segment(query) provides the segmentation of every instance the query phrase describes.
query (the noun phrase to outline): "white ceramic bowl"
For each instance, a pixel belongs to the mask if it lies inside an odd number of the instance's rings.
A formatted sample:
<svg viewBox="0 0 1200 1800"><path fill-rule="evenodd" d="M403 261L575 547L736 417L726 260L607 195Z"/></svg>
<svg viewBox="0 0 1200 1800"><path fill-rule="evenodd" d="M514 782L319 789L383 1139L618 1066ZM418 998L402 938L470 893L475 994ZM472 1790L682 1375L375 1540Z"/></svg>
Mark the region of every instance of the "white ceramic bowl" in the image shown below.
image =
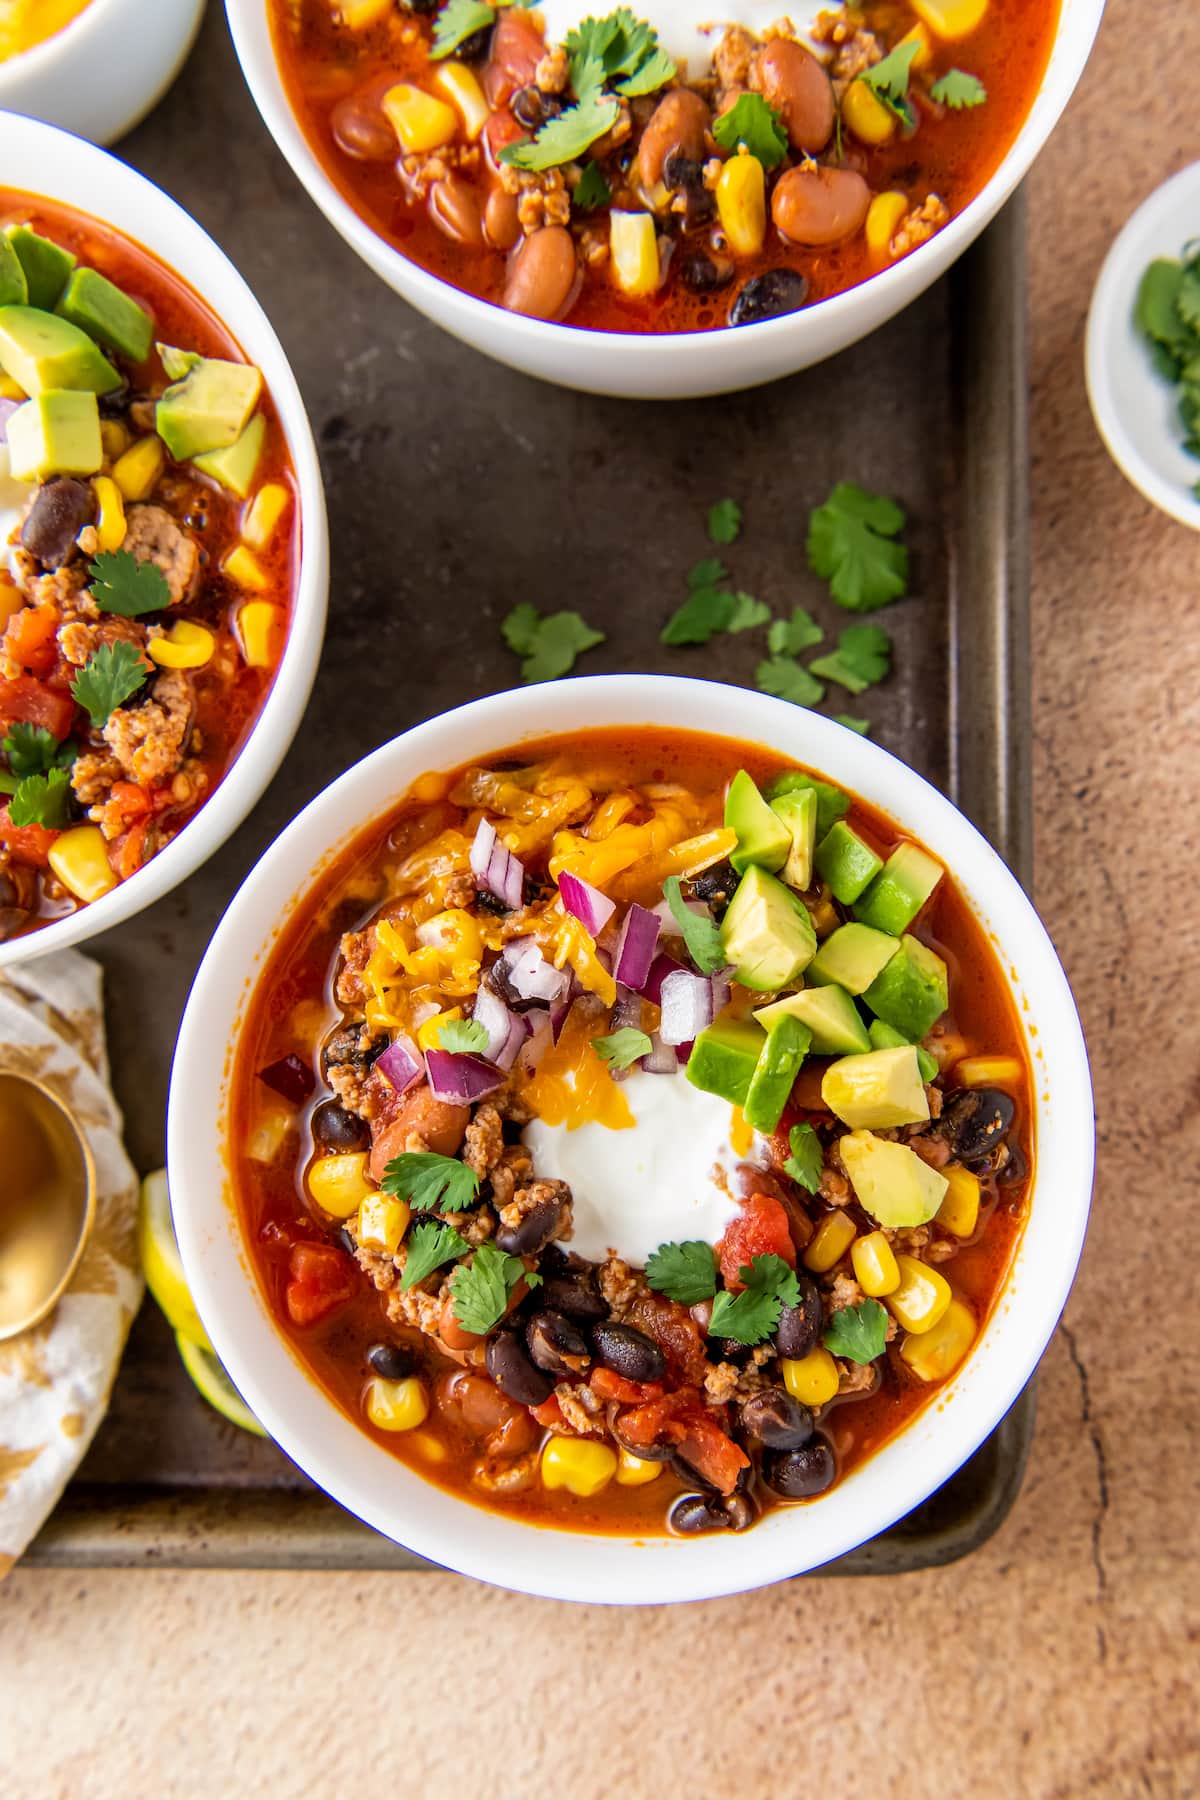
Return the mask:
<svg viewBox="0 0 1200 1800"><path fill-rule="evenodd" d="M100 144L109 144L133 128L161 98L181 68L198 31L206 0L90 0L90 4L63 30L19 56L0 63L0 107L65 128Z"/></svg>
<svg viewBox="0 0 1200 1800"><path fill-rule="evenodd" d="M302 543L288 639L279 669L254 727L223 780L180 834L142 869L99 900L29 935L0 943L0 969L85 940L121 922L163 896L207 860L241 822L265 789L295 736L315 675L323 638L329 579L328 535L320 467L305 408L285 354L263 310L233 265L200 226L160 190L116 159L79 138L14 114L0 114L0 164L14 187L78 209L140 242L206 300L252 362L260 367L282 423L297 479Z"/></svg>
<svg viewBox="0 0 1200 1800"><path fill-rule="evenodd" d="M647 1603L700 1599L748 1589L818 1566L876 1535L927 1497L979 1446L1017 1397L1041 1355L1065 1302L1081 1249L1092 1185L1093 1111L1086 1052L1071 994L1049 938L1017 882L974 827L934 789L892 755L827 719L747 690L685 679L632 675L569 680L483 699L413 729L360 762L314 800L268 850L226 912L196 979L184 1018L172 1074L168 1129L168 1164L174 1217L189 1286L216 1350L255 1413L291 1458L336 1499L380 1531L437 1563L503 1586L550 1597L590 1602ZM1012 1271L982 1338L960 1371L910 1427L823 1497L801 1507L771 1511L749 1532L694 1540L609 1538L529 1526L450 1496L411 1471L355 1426L310 1378L273 1322L247 1258L232 1205L226 1151L231 1047L238 1036L252 988L281 927L324 863L366 824L386 813L420 773L493 753L530 736L649 722L764 744L844 785L914 832L951 869L1011 973L1033 1073L1036 1159L1030 1215Z"/></svg>
<svg viewBox="0 0 1200 1800"><path fill-rule="evenodd" d="M291 110L272 47L267 0L225 0L232 33L246 79L272 136L309 194L350 246L400 295L453 335L516 369L574 388L624 398L684 398L740 390L787 375L836 353L881 325L927 289L977 237L1028 171L1064 109L1083 71L1103 12L1104 0L1062 0L1061 21L1046 76L1019 136L993 177L969 206L921 248L862 285L785 318L748 327L676 335L597 332L522 318L452 287L393 249L357 214L326 175Z"/></svg>

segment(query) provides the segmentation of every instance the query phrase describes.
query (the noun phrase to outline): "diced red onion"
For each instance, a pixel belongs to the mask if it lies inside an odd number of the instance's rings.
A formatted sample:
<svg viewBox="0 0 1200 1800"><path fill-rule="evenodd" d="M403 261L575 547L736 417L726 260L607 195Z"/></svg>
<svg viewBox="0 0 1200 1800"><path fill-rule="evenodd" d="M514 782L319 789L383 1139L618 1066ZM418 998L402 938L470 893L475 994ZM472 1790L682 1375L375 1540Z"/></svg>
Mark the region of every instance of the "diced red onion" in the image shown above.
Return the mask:
<svg viewBox="0 0 1200 1800"><path fill-rule="evenodd" d="M534 1074L544 1057L554 1045L555 1033L551 1023L552 1014L539 1011L528 1016L530 1023L529 1035L519 1049L518 1060L522 1073ZM564 1005L564 1018L567 1009Z"/></svg>
<svg viewBox="0 0 1200 1800"><path fill-rule="evenodd" d="M682 930L672 910L668 901L664 899L652 910L652 914L659 922L667 936L682 937ZM697 917L711 920L711 910L707 904L698 900L688 900L683 902L685 910Z"/></svg>
<svg viewBox="0 0 1200 1800"><path fill-rule="evenodd" d="M613 973L617 981L629 988L640 991L648 978L656 950L661 922L654 913L634 902L629 907L621 926L614 953Z"/></svg>
<svg viewBox="0 0 1200 1800"><path fill-rule="evenodd" d="M379 1069L398 1094L404 1094L422 1075L422 1066L419 1054L410 1040L402 1035L396 1037L376 1061L375 1067Z"/></svg>
<svg viewBox="0 0 1200 1800"><path fill-rule="evenodd" d="M663 983L666 977L675 972L683 972L681 964L675 959L663 953L654 958L642 990L644 997L656 1005L661 1004L661 992Z"/></svg>
<svg viewBox="0 0 1200 1800"><path fill-rule="evenodd" d="M311 1067L296 1054L290 1053L259 1072L259 1078L274 1091L293 1104L300 1105L310 1097L315 1087L315 1077Z"/></svg>
<svg viewBox="0 0 1200 1800"><path fill-rule="evenodd" d="M510 1069L527 1034L527 1025L523 1016L512 1012L493 989L485 985L480 988L476 996L472 1017L488 1034L487 1042L479 1054L502 1069Z"/></svg>
<svg viewBox="0 0 1200 1800"><path fill-rule="evenodd" d="M640 1066L647 1072L659 1074L674 1074L677 1069L677 1053L675 1048L664 1043L659 1032L654 1032L651 1037L652 1050L641 1060Z"/></svg>
<svg viewBox="0 0 1200 1800"><path fill-rule="evenodd" d="M570 972L556 969L545 958L534 938L527 937L510 941L502 955L506 979L514 992L522 999L552 1005L566 996L571 980Z"/></svg>
<svg viewBox="0 0 1200 1800"><path fill-rule="evenodd" d="M577 919L594 939L615 912L615 903L590 884L565 870L558 879L559 892L565 909Z"/></svg>
<svg viewBox="0 0 1200 1800"><path fill-rule="evenodd" d="M733 970L719 970L709 975L713 997L713 1014L714 1020L728 1003L730 996Z"/></svg>
<svg viewBox="0 0 1200 1800"><path fill-rule="evenodd" d="M492 825L485 819L481 819L470 851L470 866L478 887L495 895L511 910L518 910L523 900L524 866L502 843Z"/></svg>
<svg viewBox="0 0 1200 1800"><path fill-rule="evenodd" d="M435 1098L454 1104L471 1104L486 1097L503 1085L504 1076L496 1066L475 1053L455 1053L434 1049L426 1050L425 1058L430 1087Z"/></svg>
<svg viewBox="0 0 1200 1800"><path fill-rule="evenodd" d="M6 443L8 422L12 415L23 402L6 398L0 398L0 443Z"/></svg>
<svg viewBox="0 0 1200 1800"><path fill-rule="evenodd" d="M679 970L668 975L662 983L661 998L661 1036L665 1044L676 1046L694 1039L713 1019L713 989L709 978Z"/></svg>

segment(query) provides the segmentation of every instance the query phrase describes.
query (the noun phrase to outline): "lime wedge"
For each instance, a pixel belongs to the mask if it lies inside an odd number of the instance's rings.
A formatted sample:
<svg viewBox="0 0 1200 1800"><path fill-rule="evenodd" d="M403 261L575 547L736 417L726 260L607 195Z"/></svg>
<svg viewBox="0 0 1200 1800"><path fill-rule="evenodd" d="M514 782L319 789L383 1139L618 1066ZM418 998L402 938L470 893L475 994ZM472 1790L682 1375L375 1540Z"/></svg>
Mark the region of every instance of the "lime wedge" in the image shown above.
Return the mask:
<svg viewBox="0 0 1200 1800"><path fill-rule="evenodd" d="M213 1353L192 1340L182 1332L176 1332L176 1343L185 1368L199 1392L212 1407L229 1421L243 1429L262 1437L268 1435L240 1396L222 1365Z"/></svg>
<svg viewBox="0 0 1200 1800"><path fill-rule="evenodd" d="M166 1170L159 1170L146 1177L142 1184L138 1220L138 1247L147 1283L151 1292L173 1329L211 1353L212 1347L187 1288L171 1217Z"/></svg>

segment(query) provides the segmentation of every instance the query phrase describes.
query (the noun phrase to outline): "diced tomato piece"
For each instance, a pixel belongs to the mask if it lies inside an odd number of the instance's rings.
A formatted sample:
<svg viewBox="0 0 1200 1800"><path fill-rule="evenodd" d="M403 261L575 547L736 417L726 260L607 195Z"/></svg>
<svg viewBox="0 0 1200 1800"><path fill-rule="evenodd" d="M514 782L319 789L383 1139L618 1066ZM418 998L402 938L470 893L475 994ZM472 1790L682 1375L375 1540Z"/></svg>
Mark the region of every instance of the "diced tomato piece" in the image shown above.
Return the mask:
<svg viewBox="0 0 1200 1800"><path fill-rule="evenodd" d="M686 1434L687 1427L681 1415L700 1408L699 1394L693 1389L681 1389L661 1395L620 1415L620 1435L632 1444L642 1446L680 1442Z"/></svg>
<svg viewBox="0 0 1200 1800"><path fill-rule="evenodd" d="M787 1211L778 1199L765 1193L751 1194L743 1203L742 1211L730 1224L717 1248L722 1277L729 1292L739 1292L744 1285L739 1276L740 1269L749 1266L755 1255L775 1254L794 1267L796 1262L796 1252L789 1227Z"/></svg>
<svg viewBox="0 0 1200 1800"><path fill-rule="evenodd" d="M115 872L122 881L129 879L142 866L145 859L145 848L148 829L148 819L139 819L109 847L109 856Z"/></svg>
<svg viewBox="0 0 1200 1800"><path fill-rule="evenodd" d="M152 795L136 783L127 781L115 781L110 788L110 802L116 802L124 816L131 820L146 815L152 809Z"/></svg>
<svg viewBox="0 0 1200 1800"><path fill-rule="evenodd" d="M628 1380L610 1369L600 1367L593 1370L588 1378L588 1384L594 1393L606 1401L617 1401L624 1404L636 1404L658 1398L664 1393L660 1383L639 1383Z"/></svg>
<svg viewBox="0 0 1200 1800"><path fill-rule="evenodd" d="M488 157L493 167L498 169L500 152L509 145L528 136L511 111L504 107L492 113L486 123L483 136Z"/></svg>
<svg viewBox="0 0 1200 1800"><path fill-rule="evenodd" d="M650 1336L663 1351L677 1379L687 1383L698 1383L703 1377L706 1360L702 1334L699 1327L686 1308L658 1294L644 1294L637 1297L629 1311L626 1322Z"/></svg>
<svg viewBox="0 0 1200 1800"><path fill-rule="evenodd" d="M557 1396L553 1394L541 1405L528 1409L536 1422L544 1427L553 1428L566 1423Z"/></svg>
<svg viewBox="0 0 1200 1800"><path fill-rule="evenodd" d="M61 619L57 607L49 604L23 607L9 619L4 635L3 648L6 657L34 676L46 676L57 661L56 633Z"/></svg>
<svg viewBox="0 0 1200 1800"><path fill-rule="evenodd" d="M286 1290L286 1303L289 1316L293 1323L302 1326L314 1324L351 1298L355 1290L354 1265L347 1255L331 1245L300 1243L293 1246L289 1256L289 1279Z"/></svg>
<svg viewBox="0 0 1200 1800"><path fill-rule="evenodd" d="M701 1412L685 1419L686 1433L678 1442L679 1453L700 1475L723 1494L733 1493L742 1470L749 1466L749 1457L713 1420Z"/></svg>
<svg viewBox="0 0 1200 1800"><path fill-rule="evenodd" d="M0 808L0 842L7 846L13 861L29 867L40 868L47 867L48 852L59 833L35 823L20 827L11 824L7 804Z"/></svg>
<svg viewBox="0 0 1200 1800"><path fill-rule="evenodd" d="M74 718L75 704L71 697L28 675L20 675L12 679L0 681L0 723L6 732L13 722L24 722L45 727L60 741L68 735Z"/></svg>

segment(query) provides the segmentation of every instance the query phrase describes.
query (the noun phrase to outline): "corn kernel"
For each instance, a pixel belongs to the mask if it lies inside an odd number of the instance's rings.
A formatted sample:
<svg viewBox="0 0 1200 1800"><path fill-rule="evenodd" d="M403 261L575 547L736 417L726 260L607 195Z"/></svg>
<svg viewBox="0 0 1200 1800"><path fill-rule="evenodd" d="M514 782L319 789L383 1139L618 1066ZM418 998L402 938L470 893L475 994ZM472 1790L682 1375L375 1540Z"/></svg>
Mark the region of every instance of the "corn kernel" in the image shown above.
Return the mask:
<svg viewBox="0 0 1200 1800"><path fill-rule="evenodd" d="M221 565L223 572L240 587L261 592L269 586L268 576L252 552L243 545L239 545L224 558Z"/></svg>
<svg viewBox="0 0 1200 1800"><path fill-rule="evenodd" d="M716 185L716 199L719 218L730 248L735 256L754 256L762 249L766 228L765 179L762 164L754 156L741 154L731 157L724 165Z"/></svg>
<svg viewBox="0 0 1200 1800"><path fill-rule="evenodd" d="M912 0L913 10L935 36L944 41L953 41L967 36L977 29L987 12L989 0Z"/></svg>
<svg viewBox="0 0 1200 1800"><path fill-rule="evenodd" d="M396 1380L374 1377L366 1386L365 1407L368 1418L378 1429L391 1432L411 1431L423 1423L429 1412L428 1400L424 1386L419 1377L411 1376Z"/></svg>
<svg viewBox="0 0 1200 1800"><path fill-rule="evenodd" d="M822 1346L818 1346L801 1359L783 1359L782 1368L785 1385L790 1396L813 1409L824 1405L837 1394L839 1387L839 1372L831 1353Z"/></svg>
<svg viewBox="0 0 1200 1800"><path fill-rule="evenodd" d="M132 441L131 435L124 425L115 420L102 420L100 427L102 448L105 458L111 463L115 463L129 447Z"/></svg>
<svg viewBox="0 0 1200 1800"><path fill-rule="evenodd" d="M971 1237L976 1230L980 1201L980 1181L970 1170L958 1165L951 1165L942 1170L948 1185L946 1193L935 1217L938 1223L955 1236L964 1239Z"/></svg>
<svg viewBox="0 0 1200 1800"><path fill-rule="evenodd" d="M914 1334L922 1334L932 1329L942 1319L953 1297L949 1283L936 1268L908 1255L901 1255L896 1259L900 1274L900 1286L886 1297L887 1308L905 1330Z"/></svg>
<svg viewBox="0 0 1200 1800"><path fill-rule="evenodd" d="M900 39L897 48L902 49L909 45L915 45L915 53L910 64L911 71L921 72L928 68L933 56L933 44L928 30L924 24L919 22Z"/></svg>
<svg viewBox="0 0 1200 1800"><path fill-rule="evenodd" d="M455 1007L439 1013L423 1021L416 1031L416 1040L419 1048L424 1051L441 1047L440 1033L443 1026L454 1020L461 1020L464 1016L462 1007Z"/></svg>
<svg viewBox="0 0 1200 1800"><path fill-rule="evenodd" d="M103 552L113 552L120 549L126 536L127 526L123 501L120 490L111 478L101 475L93 478L91 483L97 504L98 515L96 528L98 549Z"/></svg>
<svg viewBox="0 0 1200 1800"><path fill-rule="evenodd" d="M490 114L490 109L479 82L473 71L460 61L448 61L441 64L433 79L443 96L457 109L462 120L468 139L473 142L480 136Z"/></svg>
<svg viewBox="0 0 1200 1800"><path fill-rule="evenodd" d="M48 862L55 875L76 897L86 902L93 902L117 886L118 879L109 862L104 838L98 826L89 824L75 827L61 833L49 849Z"/></svg>
<svg viewBox="0 0 1200 1800"><path fill-rule="evenodd" d="M894 134L898 123L896 116L861 78L855 78L847 88L841 103L842 116L846 126L860 142L870 146L880 146L888 142Z"/></svg>
<svg viewBox="0 0 1200 1800"><path fill-rule="evenodd" d="M882 260L890 255L892 241L908 209L908 197L901 192L889 191L875 196L870 204L865 225L865 233L868 250L875 259Z"/></svg>
<svg viewBox="0 0 1200 1800"><path fill-rule="evenodd" d="M146 646L147 655L162 668L192 669L205 666L212 658L215 650L215 639L212 632L203 626L189 620L176 620L166 633L149 639Z"/></svg>
<svg viewBox="0 0 1200 1800"><path fill-rule="evenodd" d="M616 1474L616 1480L619 1485L632 1486L639 1486L651 1483L663 1472L664 1465L660 1462L637 1457L622 1446L618 1452L618 1462Z"/></svg>
<svg viewBox="0 0 1200 1800"><path fill-rule="evenodd" d="M855 1226L847 1214L840 1210L835 1210L821 1219L803 1256L804 1265L813 1272L824 1273L832 1269L850 1247L856 1235Z"/></svg>
<svg viewBox="0 0 1200 1800"><path fill-rule="evenodd" d="M28 397L18 383L5 373L0 370L0 399L24 402Z"/></svg>
<svg viewBox="0 0 1200 1800"><path fill-rule="evenodd" d="M614 277L617 285L624 293L637 298L656 292L661 278L655 221L651 213L613 210L610 215L610 252Z"/></svg>
<svg viewBox="0 0 1200 1800"><path fill-rule="evenodd" d="M367 1247L383 1251L394 1256L408 1226L410 1211L406 1201L379 1193L371 1193L360 1202L358 1222L358 1242Z"/></svg>
<svg viewBox="0 0 1200 1800"><path fill-rule="evenodd" d="M152 434L137 441L117 459L112 471L112 477L127 502L137 502L145 500L155 487L165 465L165 447L158 437Z"/></svg>
<svg viewBox="0 0 1200 1800"><path fill-rule="evenodd" d="M879 1298L892 1292L900 1285L900 1272L890 1245L883 1231L876 1231L856 1239L851 1250L851 1258L855 1276L864 1293L873 1298Z"/></svg>
<svg viewBox="0 0 1200 1800"><path fill-rule="evenodd" d="M410 1439L407 1447L417 1453L425 1460L432 1463L441 1463L447 1460L448 1452L444 1443L430 1431L416 1431Z"/></svg>
<svg viewBox="0 0 1200 1800"><path fill-rule="evenodd" d="M265 601L251 601L243 604L238 610L237 623L244 661L251 667L273 667L278 661L282 651L285 635L285 616L281 606Z"/></svg>
<svg viewBox="0 0 1200 1800"><path fill-rule="evenodd" d="M410 84L401 83L388 90L383 97L381 104L404 152L410 154L430 152L451 142L458 132L459 116L454 107Z"/></svg>
<svg viewBox="0 0 1200 1800"><path fill-rule="evenodd" d="M258 490L243 519L241 529L242 541L253 549L261 551L267 547L291 501L290 489L279 483L267 482Z"/></svg>
<svg viewBox="0 0 1200 1800"><path fill-rule="evenodd" d="M393 10L392 0L339 0L337 11L339 22L351 30L365 30L387 18Z"/></svg>
<svg viewBox="0 0 1200 1800"><path fill-rule="evenodd" d="M1023 1080L1023 1065L1015 1058L999 1055L982 1055L963 1058L954 1065L954 1074L959 1084L969 1088L996 1087L1009 1091L1021 1088Z"/></svg>
<svg viewBox="0 0 1200 1800"><path fill-rule="evenodd" d="M959 1365L972 1345L976 1334L976 1321L969 1307L957 1298L953 1298L939 1322L927 1331L917 1335L908 1334L901 1341L900 1356L920 1379L931 1382L944 1379Z"/></svg>
<svg viewBox="0 0 1200 1800"><path fill-rule="evenodd" d="M312 1198L325 1213L339 1219L348 1218L359 1210L361 1203L376 1192L366 1175L367 1158L365 1153L323 1155L312 1163L307 1172L307 1185Z"/></svg>
<svg viewBox="0 0 1200 1800"><path fill-rule="evenodd" d="M588 1440L554 1435L547 1440L541 1456L541 1479L547 1489L565 1488L580 1498L589 1498L599 1493L610 1482L617 1470L617 1455L609 1445Z"/></svg>

